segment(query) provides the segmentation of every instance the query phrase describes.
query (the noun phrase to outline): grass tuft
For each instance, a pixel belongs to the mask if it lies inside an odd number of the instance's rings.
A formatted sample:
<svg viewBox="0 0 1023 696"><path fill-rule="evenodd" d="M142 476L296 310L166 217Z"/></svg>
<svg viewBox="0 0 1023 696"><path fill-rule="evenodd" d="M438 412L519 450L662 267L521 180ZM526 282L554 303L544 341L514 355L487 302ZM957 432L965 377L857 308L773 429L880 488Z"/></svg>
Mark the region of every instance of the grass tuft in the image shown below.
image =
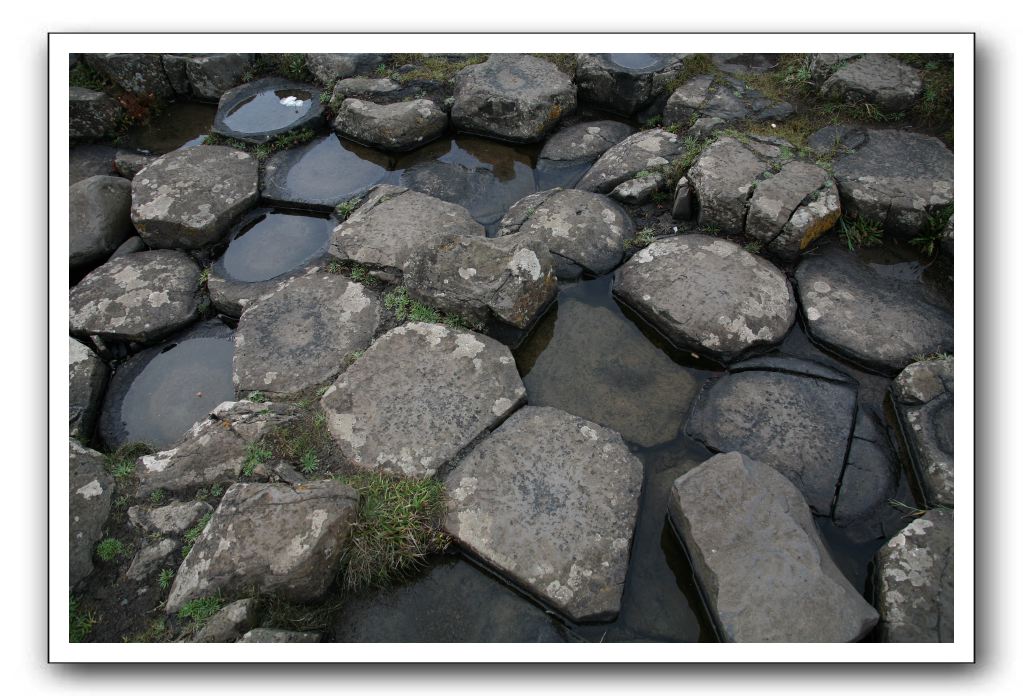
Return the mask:
<svg viewBox="0 0 1023 696"><path fill-rule="evenodd" d="M881 224L875 221L863 218L853 219L846 217L842 217L839 222L839 236L851 251L859 247L870 247L879 246L883 240L883 230Z"/></svg>
<svg viewBox="0 0 1023 696"><path fill-rule="evenodd" d="M212 596L192 600L183 605L178 612L178 617L182 619L191 619L196 627L200 627L221 609L223 601L219 596Z"/></svg>
<svg viewBox="0 0 1023 696"><path fill-rule="evenodd" d="M254 442L247 446L245 459L243 463L242 472L243 476L252 476L257 466L266 463L271 458L272 454L270 451L262 447L259 442Z"/></svg>
<svg viewBox="0 0 1023 696"><path fill-rule="evenodd" d="M928 214L925 223L918 236L910 240L910 244L921 250L925 255L932 256L937 252L946 227L953 214L954 203L949 203L932 214Z"/></svg>
<svg viewBox="0 0 1023 696"><path fill-rule="evenodd" d="M69 595L69 641L73 643L82 642L91 631L97 621L94 615L90 612L83 610L80 605L79 600L73 595Z"/></svg>
<svg viewBox="0 0 1023 696"><path fill-rule="evenodd" d="M624 246L625 250L639 249L647 246L653 242L655 238L654 229L647 227L638 231L634 237L624 242Z"/></svg>
<svg viewBox="0 0 1023 696"><path fill-rule="evenodd" d="M141 456L152 454L154 450L149 445L139 442L125 443L110 454L105 455L105 467L120 483L134 477L136 460Z"/></svg>
<svg viewBox="0 0 1023 696"><path fill-rule="evenodd" d="M201 519L186 532L183 539L184 543L182 549L182 558L187 557L195 543L203 532L211 519L213 513L206 513Z"/></svg>
<svg viewBox="0 0 1023 696"><path fill-rule="evenodd" d="M344 221L357 209L362 200L362 196L357 196L344 201L338 204L335 208L335 213L339 220Z"/></svg>
<svg viewBox="0 0 1023 696"><path fill-rule="evenodd" d="M117 539L108 537L99 542L96 547L96 554L103 562L110 562L121 556L126 555L127 549L123 542Z"/></svg>
<svg viewBox="0 0 1023 696"><path fill-rule="evenodd" d="M387 65L382 71L378 69L378 73L382 76L391 78L402 85L417 81L425 81L448 82L462 69L471 65L487 61L487 54L473 54L457 59L449 59L439 54L405 53L396 53L391 55ZM409 70L400 71L396 69L407 65L412 66Z"/></svg>

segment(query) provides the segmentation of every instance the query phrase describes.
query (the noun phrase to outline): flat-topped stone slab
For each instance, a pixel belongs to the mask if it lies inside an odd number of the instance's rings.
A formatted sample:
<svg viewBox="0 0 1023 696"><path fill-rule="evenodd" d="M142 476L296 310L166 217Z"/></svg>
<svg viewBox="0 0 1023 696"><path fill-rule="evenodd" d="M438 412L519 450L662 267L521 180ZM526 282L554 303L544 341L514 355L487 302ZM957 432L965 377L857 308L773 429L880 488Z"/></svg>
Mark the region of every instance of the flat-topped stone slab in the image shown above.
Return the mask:
<svg viewBox="0 0 1023 696"><path fill-rule="evenodd" d="M73 139L99 139L115 135L125 111L116 100L105 93L71 85L69 89L69 136Z"/></svg>
<svg viewBox="0 0 1023 696"><path fill-rule="evenodd" d="M683 58L686 54L663 54L641 53L626 54L604 53L577 54L576 78L580 100L629 117L648 105L664 92L667 86L684 68Z"/></svg>
<svg viewBox="0 0 1023 696"><path fill-rule="evenodd" d="M701 75L691 79L674 91L668 98L663 111L664 124L680 124L687 127L700 118L720 119L721 123L742 120L767 121L781 121L795 112L793 106L786 102L775 102L736 77L717 77L710 75Z"/></svg>
<svg viewBox="0 0 1023 696"><path fill-rule="evenodd" d="M109 371L106 365L91 349L75 339L69 337L69 435L74 438L82 438L85 442L90 438L100 410Z"/></svg>
<svg viewBox="0 0 1023 696"><path fill-rule="evenodd" d="M354 98L347 98L341 103L333 124L334 129L341 135L361 143L389 151L404 151L414 149L439 137L447 128L447 114L428 99L418 99L390 104L379 104Z"/></svg>
<svg viewBox="0 0 1023 696"><path fill-rule="evenodd" d="M534 142L542 139L562 117L573 112L576 107L576 88L570 77L546 60L523 54L495 54L490 55L486 62L466 67L454 77L454 102L451 112L452 121L456 129L516 142Z"/></svg>
<svg viewBox="0 0 1023 696"><path fill-rule="evenodd" d="M913 363L904 369L893 382L891 391L895 408L906 444L928 503L937 506L954 507L954 357Z"/></svg>
<svg viewBox="0 0 1023 696"><path fill-rule="evenodd" d="M316 79L321 83L329 87L341 78L348 78L356 74L367 73L376 69L384 61L384 56L380 54L364 53L306 53L306 66Z"/></svg>
<svg viewBox="0 0 1023 696"><path fill-rule="evenodd" d="M616 432L554 408L525 407L517 412L465 457L447 478L449 509L444 528L469 551L573 621L611 620L618 614L638 507L644 469Z"/></svg>
<svg viewBox="0 0 1023 696"><path fill-rule="evenodd" d="M133 232L130 216L131 198L131 183L123 178L108 176L93 176L73 184L69 190L69 259L71 268L78 269L101 263L106 260Z"/></svg>
<svg viewBox="0 0 1023 696"><path fill-rule="evenodd" d="M304 274L281 283L277 290L249 305L243 312L235 335L234 384L240 394L258 390L270 394L293 394L333 378L343 366L347 356L368 347L381 320L381 303L376 295L367 291L364 286L337 274L333 274L314 268Z"/></svg>
<svg viewBox="0 0 1023 696"><path fill-rule="evenodd" d="M400 270L411 253L443 234L454 234L483 237L485 229L474 220L465 208L403 187L379 185L368 194L354 213L333 231L330 244L330 253L340 259L387 269Z"/></svg>
<svg viewBox="0 0 1023 696"><path fill-rule="evenodd" d="M69 438L69 585L71 589L93 572L93 546L102 538L103 530L110 512L115 487L113 478L104 469L105 458L101 453L85 447L73 438Z"/></svg>
<svg viewBox="0 0 1023 696"><path fill-rule="evenodd" d="M188 90L195 99L215 102L220 100L224 93L242 83L246 74L252 67L253 54L235 53L214 53L179 57L188 85Z"/></svg>
<svg viewBox="0 0 1023 696"><path fill-rule="evenodd" d="M546 140L540 154L541 159L561 162L576 161L594 161L611 147L633 134L636 130L628 124L609 120L583 122L558 130Z"/></svg>
<svg viewBox="0 0 1023 696"><path fill-rule="evenodd" d="M166 505L150 508L139 505L131 506L127 512L129 521L136 527L145 532L166 535L180 535L185 533L205 515L213 512L214 508L210 505L202 501L176 501Z"/></svg>
<svg viewBox="0 0 1023 696"><path fill-rule="evenodd" d="M685 546L722 639L727 642L855 642L867 635L877 622L878 615L835 566L817 530L810 511L798 489L789 480L769 466L735 452L717 455L677 479L672 487L668 505L669 514Z"/></svg>
<svg viewBox="0 0 1023 696"><path fill-rule="evenodd" d="M730 361L754 348L780 343L795 320L796 306L793 293L784 274L769 262L746 251L732 242L703 235L683 235L654 242L633 256L615 275L614 294L658 328L680 348L690 349L719 361Z"/></svg>
<svg viewBox="0 0 1023 696"><path fill-rule="evenodd" d="M319 99L320 89L314 86L276 77L268 77L246 83L225 92L220 98L212 129L214 133L247 142L262 143L294 130L321 127L324 120L323 107Z"/></svg>
<svg viewBox="0 0 1023 696"><path fill-rule="evenodd" d="M159 53L88 53L83 55L87 64L101 74L109 78L121 88L137 95L154 97L158 99L168 99L174 97L174 91L166 73Z"/></svg>
<svg viewBox="0 0 1023 696"><path fill-rule="evenodd" d="M818 237L832 227L841 215L839 192L834 182L823 168L806 162L792 161L764 181L759 182L750 199L745 226L746 235L762 241L767 250L786 260L793 260Z"/></svg>
<svg viewBox="0 0 1023 696"><path fill-rule="evenodd" d="M356 466L428 478L477 437L498 424L524 400L525 392L509 348L486 336L441 325L412 322L398 327L381 336L325 393L321 402L327 418L327 427L346 459Z"/></svg>
<svg viewBox="0 0 1023 696"><path fill-rule="evenodd" d="M821 86L821 95L827 98L838 99L853 103L866 102L874 104L887 112L897 112L910 108L923 92L923 84L919 71L890 56L883 54L867 54L841 65Z"/></svg>
<svg viewBox="0 0 1023 696"><path fill-rule="evenodd" d="M258 197L258 170L256 158L233 147L203 146L176 150L161 157L141 171L132 181L131 219L143 240L153 249L164 248L195 249L220 241L232 223L246 210L254 205Z"/></svg>
<svg viewBox="0 0 1023 696"><path fill-rule="evenodd" d="M953 348L953 316L942 300L928 292L920 283L883 275L850 252L833 243L804 258L796 269L795 277L806 330L814 341L863 366L882 372L895 372L909 365L917 356L950 352Z"/></svg>
<svg viewBox="0 0 1023 696"><path fill-rule="evenodd" d="M335 84L332 92L331 101L332 107L337 108L347 98L378 100L387 99L397 93L401 93L403 89L400 84L389 78L376 78L352 77L340 80Z"/></svg>
<svg viewBox="0 0 1023 696"><path fill-rule="evenodd" d="M192 259L182 252L167 250L141 252L114 258L90 273L70 291L70 330L73 335L89 335L117 341L145 343L151 342L191 323L198 318L198 297L200 269Z"/></svg>
<svg viewBox="0 0 1023 696"><path fill-rule="evenodd" d="M679 137L673 133L662 129L652 129L635 133L606 150L577 184L576 188L587 191L608 193L620 184L634 177L641 172L653 170L667 165L675 158L681 155L684 148Z"/></svg>

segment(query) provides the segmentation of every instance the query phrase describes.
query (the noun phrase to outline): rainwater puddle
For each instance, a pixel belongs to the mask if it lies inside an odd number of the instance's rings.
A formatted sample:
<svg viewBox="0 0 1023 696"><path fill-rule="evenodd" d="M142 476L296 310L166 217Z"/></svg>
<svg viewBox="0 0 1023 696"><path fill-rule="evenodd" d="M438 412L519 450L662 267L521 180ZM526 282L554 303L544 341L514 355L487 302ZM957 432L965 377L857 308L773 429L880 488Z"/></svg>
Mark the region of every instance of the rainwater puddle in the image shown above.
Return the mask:
<svg viewBox="0 0 1023 696"><path fill-rule="evenodd" d="M202 144L213 122L216 110L214 105L191 102L176 102L168 105L145 125L133 128L125 135L125 145L154 154L161 155L180 148L192 147Z"/></svg>
<svg viewBox="0 0 1023 696"><path fill-rule="evenodd" d="M237 132L252 134L285 128L298 121L312 109L314 95L305 90L295 89L270 89L251 96L243 100L228 111L223 120L224 125Z"/></svg>
<svg viewBox="0 0 1023 696"><path fill-rule="evenodd" d="M656 54L642 53L612 53L607 55L611 62L618 66L634 70L641 70L651 68L657 65L661 62L661 57Z"/></svg>
<svg viewBox="0 0 1023 696"><path fill-rule="evenodd" d="M282 211L270 211L256 216L254 220L243 226L230 242L224 254L216 263L219 272L231 279L242 282L255 282L266 281L298 268L325 250L333 227L331 219Z"/></svg>

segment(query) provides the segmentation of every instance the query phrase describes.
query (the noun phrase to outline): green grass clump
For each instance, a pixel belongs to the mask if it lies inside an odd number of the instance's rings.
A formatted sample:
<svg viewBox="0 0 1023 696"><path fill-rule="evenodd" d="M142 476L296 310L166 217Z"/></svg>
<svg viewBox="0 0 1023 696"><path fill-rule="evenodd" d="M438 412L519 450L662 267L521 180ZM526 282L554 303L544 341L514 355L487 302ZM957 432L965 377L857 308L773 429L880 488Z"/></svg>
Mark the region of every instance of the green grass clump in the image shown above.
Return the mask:
<svg viewBox="0 0 1023 696"><path fill-rule="evenodd" d="M438 54L402 53L391 54L388 65L383 71L377 70L381 75L390 77L400 84L405 84L421 80L443 82L450 81L457 72L470 65L481 63L487 60L487 54L472 54L456 60L450 60ZM406 65L414 66L409 70L400 72L396 69Z"/></svg>
<svg viewBox="0 0 1023 696"><path fill-rule="evenodd" d="M105 467L118 481L122 482L134 477L136 460L142 456L150 454L154 451L149 445L139 442L125 443L110 454L105 455Z"/></svg>
<svg viewBox="0 0 1023 696"><path fill-rule="evenodd" d="M166 624L166 619L162 616L153 620L146 629L138 633L128 636L122 637L122 641L128 643L146 643L165 642L171 639L171 634Z"/></svg>
<svg viewBox="0 0 1023 696"><path fill-rule="evenodd" d="M222 606L223 600L217 596L212 596L192 600L183 605L178 612L178 617L182 619L191 619L197 628L204 625L206 621L218 612Z"/></svg>
<svg viewBox="0 0 1023 696"><path fill-rule="evenodd" d="M249 393L247 400L251 401L255 403L264 403L268 401L266 396L262 391L256 390Z"/></svg>
<svg viewBox="0 0 1023 696"><path fill-rule="evenodd" d="M243 463L242 472L244 476L252 476L257 466L266 463L271 458L272 453L263 447L257 441L248 445L246 451L246 455Z"/></svg>
<svg viewBox="0 0 1023 696"><path fill-rule="evenodd" d="M166 497L166 492L162 489L156 489L151 492L149 497L151 503L158 505L164 501Z"/></svg>
<svg viewBox="0 0 1023 696"><path fill-rule="evenodd" d="M201 519L186 532L183 539L184 543L182 549L182 557L187 557L195 543L203 532L211 519L213 513L206 513Z"/></svg>
<svg viewBox="0 0 1023 696"><path fill-rule="evenodd" d="M946 227L953 214L953 203L949 203L934 213L928 214L925 224L918 236L910 240L910 244L916 247L929 256L935 254L938 249Z"/></svg>
<svg viewBox="0 0 1023 696"><path fill-rule="evenodd" d="M82 642L91 631L97 620L91 612L86 611L81 608L79 601L74 595L69 595L69 641L73 643Z"/></svg>
<svg viewBox="0 0 1023 696"><path fill-rule="evenodd" d="M759 239L748 243L743 247L746 251L752 254L759 254L762 248L762 243Z"/></svg>
<svg viewBox="0 0 1023 696"><path fill-rule="evenodd" d="M853 219L844 217L839 220L839 236L851 251L859 247L870 247L879 246L883 240L883 229L879 222L862 218Z"/></svg>
<svg viewBox="0 0 1023 696"><path fill-rule="evenodd" d="M362 200L361 196L351 198L340 203L335 208L335 213L339 220L344 221L357 209Z"/></svg>
<svg viewBox="0 0 1023 696"><path fill-rule="evenodd" d="M166 568L162 569L158 577L158 585L163 590L167 590L171 585L175 573L172 569Z"/></svg>
<svg viewBox="0 0 1023 696"><path fill-rule="evenodd" d="M113 538L106 538L99 542L96 547L96 554L103 562L109 562L127 553L127 548L120 540Z"/></svg>
<svg viewBox="0 0 1023 696"><path fill-rule="evenodd" d="M110 81L97 72L83 60L80 60L69 72L69 86L80 87L96 91L104 91L111 86Z"/></svg>
<svg viewBox="0 0 1023 696"><path fill-rule="evenodd" d="M302 473L309 475L315 473L319 467L319 460L314 450L308 450L300 457L300 466Z"/></svg>
<svg viewBox="0 0 1023 696"><path fill-rule="evenodd" d="M326 426L326 419L322 411L309 409L310 404L307 411L293 421L274 429L262 438L260 447L269 453L268 457L284 461L297 466L307 473L313 473L325 462L329 462L335 459L338 453L337 447Z"/></svg>
<svg viewBox="0 0 1023 696"><path fill-rule="evenodd" d="M631 239L625 241L624 248L627 250L644 248L653 242L655 238L655 234L653 229L649 227L646 227L636 233L636 235Z"/></svg>

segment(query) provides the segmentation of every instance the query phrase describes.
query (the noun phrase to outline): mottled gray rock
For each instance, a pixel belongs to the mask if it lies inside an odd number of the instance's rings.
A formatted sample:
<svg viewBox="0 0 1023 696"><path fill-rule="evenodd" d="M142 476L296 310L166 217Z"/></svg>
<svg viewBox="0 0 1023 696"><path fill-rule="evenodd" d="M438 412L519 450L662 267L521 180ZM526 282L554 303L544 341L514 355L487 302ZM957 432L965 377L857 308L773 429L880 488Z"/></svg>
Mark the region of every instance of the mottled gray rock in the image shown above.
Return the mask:
<svg viewBox="0 0 1023 696"><path fill-rule="evenodd" d="M693 194L691 185L688 179L684 177L680 177L676 185L672 209L672 217L676 219L685 220L691 220L693 213Z"/></svg>
<svg viewBox="0 0 1023 696"><path fill-rule="evenodd" d="M577 189L607 193L623 182L633 178L642 171L650 171L669 164L671 160L681 155L684 147L677 135L661 129L653 129L636 133L608 149L594 164L577 185Z"/></svg>
<svg viewBox="0 0 1023 696"><path fill-rule="evenodd" d="M272 402L259 403L244 400L222 403L204 420L197 422L173 448L140 457L136 463L136 473L139 479L139 495L144 496L158 489L174 492L184 490L194 486L206 486L223 480L238 479L246 458L248 446L273 429L291 422L298 414L298 409L292 405Z"/></svg>
<svg viewBox="0 0 1023 696"><path fill-rule="evenodd" d="M719 69L729 74L760 73L769 72L778 66L781 55L769 53L765 54L757 53L716 53L711 55L714 65Z"/></svg>
<svg viewBox="0 0 1023 696"><path fill-rule="evenodd" d="M117 150L113 146L98 144L80 144L69 149L69 185L73 185L79 181L92 176L112 176L118 173L115 167L115 157Z"/></svg>
<svg viewBox="0 0 1023 696"><path fill-rule="evenodd" d="M90 439L99 412L109 372L105 363L89 348L73 338L69 338L69 435L74 438Z"/></svg>
<svg viewBox="0 0 1023 696"><path fill-rule="evenodd" d="M148 533L156 533L170 535L181 535L193 526L205 515L214 511L211 505L201 501L193 501L181 502L176 501L164 506L153 508L148 508L141 506L133 506L128 509L128 517L131 523Z"/></svg>
<svg viewBox="0 0 1023 696"><path fill-rule="evenodd" d="M890 536L894 510L887 502L897 495L898 468L885 431L877 416L860 406L850 442L845 467L833 511L833 518L837 526L848 527L855 525L861 530L865 530L873 538Z"/></svg>
<svg viewBox="0 0 1023 696"><path fill-rule="evenodd" d="M177 150L160 157L132 180L132 197L131 218L143 240L152 248L175 248L194 249L220 241L235 219L254 204L258 197L258 169L255 157L236 149L223 146L203 146Z"/></svg>
<svg viewBox="0 0 1023 696"><path fill-rule="evenodd" d="M355 489L329 478L292 487L284 484L236 483L226 491L215 513L177 572L166 603L167 613L175 612L188 600L220 593L228 594L254 587L261 593L274 593L290 601L305 602L320 599L334 581L345 545L356 517L359 497Z"/></svg>
<svg viewBox="0 0 1023 696"><path fill-rule="evenodd" d="M940 298L934 297L919 282L884 276L839 245L829 245L802 259L795 273L801 309L807 331L813 340L859 364L875 370L895 372L907 366L918 356L953 351L953 317Z"/></svg>
<svg viewBox="0 0 1023 696"><path fill-rule="evenodd" d="M92 555L94 545L102 538L103 530L110 512L114 489L114 479L105 471L103 454L82 446L76 439L69 438L69 584L72 588L93 571Z"/></svg>
<svg viewBox="0 0 1023 696"><path fill-rule="evenodd" d="M343 260L399 271L411 253L442 234L457 234L469 236L485 236L484 228L473 219L465 208L406 188L379 184L368 194L359 207L349 218L333 231L329 253Z"/></svg>
<svg viewBox="0 0 1023 696"><path fill-rule="evenodd" d="M306 67L319 82L330 87L339 79L346 78L361 72L368 72L374 69L383 62L383 56L379 54L361 53L308 53L306 57Z"/></svg>
<svg viewBox="0 0 1023 696"><path fill-rule="evenodd" d="M836 159L833 170L847 215L880 222L886 231L905 239L915 238L930 216L954 200L953 154L936 138L919 134L893 130L869 130L865 142L852 153Z"/></svg>
<svg viewBox="0 0 1023 696"><path fill-rule="evenodd" d="M131 183L122 178L107 176L93 176L78 182L69 188L69 252L71 269L77 269L102 263L133 233L130 215L131 199Z"/></svg>
<svg viewBox="0 0 1023 696"><path fill-rule="evenodd" d="M723 137L707 147L691 167L687 175L699 204L699 221L701 225L715 226L725 233L738 234L744 231L748 202L759 177L770 169L770 163L733 137Z"/></svg>
<svg viewBox="0 0 1023 696"><path fill-rule="evenodd" d="M710 138L713 133L725 127L726 121L717 117L700 117L695 120L687 132L687 136L691 136L700 139L705 139Z"/></svg>
<svg viewBox="0 0 1023 696"><path fill-rule="evenodd" d="M880 615L880 637L883 642L954 642L954 512L942 510L930 510L923 516L914 520L879 550L876 559L878 582L877 604Z"/></svg>
<svg viewBox="0 0 1023 696"><path fill-rule="evenodd" d="M609 197L626 204L641 205L649 201L658 190L664 186L665 178L663 174L656 172L646 176L638 177L620 184L609 193Z"/></svg>
<svg viewBox="0 0 1023 696"><path fill-rule="evenodd" d="M603 120L585 122L561 129L547 139L540 153L540 159L554 161L594 161L611 147L633 134L635 130L627 124L615 121Z"/></svg>
<svg viewBox="0 0 1023 696"><path fill-rule="evenodd" d="M144 547L135 554L125 574L128 579L137 582L141 581L162 567L177 565L177 558L170 560L180 544L172 539L163 539L155 543Z"/></svg>
<svg viewBox="0 0 1023 696"><path fill-rule="evenodd" d="M186 57L183 62L192 95L201 100L218 101L225 92L243 82L245 74L251 69L252 55L239 53L216 53Z"/></svg>
<svg viewBox="0 0 1023 696"><path fill-rule="evenodd" d="M822 188L814 192L799 205L778 234L767 246L768 250L784 260L792 261L816 239L832 228L841 215L841 205L838 190L834 183L828 183Z"/></svg>
<svg viewBox="0 0 1023 696"><path fill-rule="evenodd" d="M954 358L949 358L913 363L904 369L892 383L892 397L906 444L928 503L937 506L954 507Z"/></svg>
<svg viewBox="0 0 1023 696"><path fill-rule="evenodd" d="M371 78L353 77L339 80L333 89L331 99L332 107L337 108L346 98L368 99L373 100L387 97L402 90L402 86L389 78Z"/></svg>
<svg viewBox="0 0 1023 696"><path fill-rule="evenodd" d="M575 622L613 619L618 614L643 477L643 466L629 451L618 433L553 408L526 407L513 414L505 423L468 454L446 479L450 505L444 528L465 548Z"/></svg>
<svg viewBox="0 0 1023 696"><path fill-rule="evenodd" d="M255 599L242 599L231 603L221 609L209 619L196 635L193 641L198 643L231 642L236 640L254 627L258 617Z"/></svg>
<svg viewBox="0 0 1023 696"><path fill-rule="evenodd" d="M779 171L757 185L750 199L745 226L745 234L763 242L766 249L787 260L792 260L815 239L835 225L841 213L837 187L823 168L806 162L792 161L782 167Z"/></svg>
<svg viewBox="0 0 1023 696"><path fill-rule="evenodd" d="M810 54L807 67L809 68L812 78L816 83L821 84L832 74L847 63L861 54L855 53L817 53L815 54Z"/></svg>
<svg viewBox="0 0 1023 696"><path fill-rule="evenodd" d="M866 132L861 128L841 124L822 127L807 137L806 145L810 150L819 155L843 154L854 150L866 141Z"/></svg>
<svg viewBox="0 0 1023 696"><path fill-rule="evenodd" d="M777 344L783 339L795 319L796 303L784 274L769 262L744 250L734 243L702 235L686 235L656 241L637 253L615 274L614 294L658 328L679 347L689 349L722 361L729 361L756 347Z"/></svg>
<svg viewBox="0 0 1023 696"><path fill-rule="evenodd" d="M457 129L513 141L534 142L542 139L562 117L575 111L576 105L576 89L571 79L546 60L523 54L500 54L494 53L485 62L463 68L454 78L454 102L451 112L452 122Z"/></svg>
<svg viewBox="0 0 1023 696"><path fill-rule="evenodd" d="M667 86L684 68L683 60L685 54L597 54L577 54L576 81L578 85L580 100L591 103L626 116L630 116L649 104L665 91Z"/></svg>
<svg viewBox="0 0 1023 696"><path fill-rule="evenodd" d="M243 311L235 336L234 383L239 393L257 390L270 394L293 394L331 379L341 370L348 354L366 349L381 322L381 305L379 299L362 285L339 275L312 269L307 273L281 284L278 290L258 300Z"/></svg>
<svg viewBox="0 0 1023 696"><path fill-rule="evenodd" d="M390 151L402 151L414 149L437 138L446 130L448 116L429 99L421 99L385 105L348 97L340 106L332 127L341 135L364 144Z"/></svg>
<svg viewBox="0 0 1023 696"><path fill-rule="evenodd" d="M142 252L114 258L90 273L70 291L70 332L75 335L99 336L104 339L146 343L168 334L196 320L198 316L199 267L190 257L179 251L159 250Z"/></svg>
<svg viewBox="0 0 1023 696"><path fill-rule="evenodd" d="M635 229L630 217L619 205L604 196L586 191L554 189L535 193L522 199L513 206L502 219L496 234L536 239L546 246L554 256L558 278L576 278L583 272L599 275L609 272L619 264L624 254L624 243L634 236Z"/></svg>
<svg viewBox="0 0 1023 696"><path fill-rule="evenodd" d="M262 628L255 628L250 630L237 640L238 643L318 643L322 640L320 634L315 632L299 632L280 629Z"/></svg>
<svg viewBox="0 0 1023 696"><path fill-rule="evenodd" d="M831 560L828 549L821 540L809 509L796 487L774 469L737 452L717 455L675 480L669 499L668 511L683 541L721 636L727 642L854 642L864 637L878 621L877 612L860 596Z"/></svg>
<svg viewBox="0 0 1023 696"><path fill-rule="evenodd" d="M686 427L687 433L715 452L741 452L773 467L794 483L816 514L830 515L835 491L842 474L847 449L856 414L857 387L849 377L818 364L792 358L755 358L736 365L701 394Z"/></svg>
<svg viewBox="0 0 1023 696"><path fill-rule="evenodd" d="M536 239L519 235L494 239L456 235L445 235L413 253L403 267L404 282L412 297L448 313L462 316L474 323L486 322L491 314L499 320L521 329L527 328L555 297L557 289L554 260L544 244Z"/></svg>
<svg viewBox="0 0 1023 696"><path fill-rule="evenodd" d="M114 165L119 175L129 180L133 179L139 172L158 158L156 155L148 155L127 150L118 150L114 160Z"/></svg>
<svg viewBox="0 0 1023 696"><path fill-rule="evenodd" d="M670 95L664 107L663 120L665 124L681 124L688 125L701 118L718 119L723 123L739 120L782 120L794 113L793 107L786 102L774 102L736 78L715 78L709 74L692 78Z"/></svg>
<svg viewBox="0 0 1023 696"><path fill-rule="evenodd" d="M148 248L139 236L131 236L120 245L111 255L111 259L148 250Z"/></svg>
<svg viewBox="0 0 1023 696"><path fill-rule="evenodd" d="M384 334L326 391L321 402L327 417L327 426L346 460L362 468L380 469L417 477L430 477L469 443L502 420L524 401L525 392L509 348L488 337L468 331L453 330L439 324L407 323Z"/></svg>
<svg viewBox="0 0 1023 696"><path fill-rule="evenodd" d="M174 91L164 70L161 55L157 53L90 53L85 55L86 63L96 71L106 76L123 89L141 96L151 96L161 99L168 99L174 96Z"/></svg>
<svg viewBox="0 0 1023 696"><path fill-rule="evenodd" d="M201 54L162 54L161 59L164 71L171 86L176 95L185 97L190 96L191 88L188 78L186 67L186 63L189 58L195 55L203 55Z"/></svg>
<svg viewBox="0 0 1023 696"><path fill-rule="evenodd" d="M821 86L821 95L827 98L838 99L853 103L866 102L874 104L887 112L897 112L910 108L923 92L922 78L917 70L885 54L866 54L839 67Z"/></svg>
<svg viewBox="0 0 1023 696"><path fill-rule="evenodd" d="M98 139L113 135L117 132L125 111L116 100L104 93L72 85L69 89L69 136L73 139Z"/></svg>

